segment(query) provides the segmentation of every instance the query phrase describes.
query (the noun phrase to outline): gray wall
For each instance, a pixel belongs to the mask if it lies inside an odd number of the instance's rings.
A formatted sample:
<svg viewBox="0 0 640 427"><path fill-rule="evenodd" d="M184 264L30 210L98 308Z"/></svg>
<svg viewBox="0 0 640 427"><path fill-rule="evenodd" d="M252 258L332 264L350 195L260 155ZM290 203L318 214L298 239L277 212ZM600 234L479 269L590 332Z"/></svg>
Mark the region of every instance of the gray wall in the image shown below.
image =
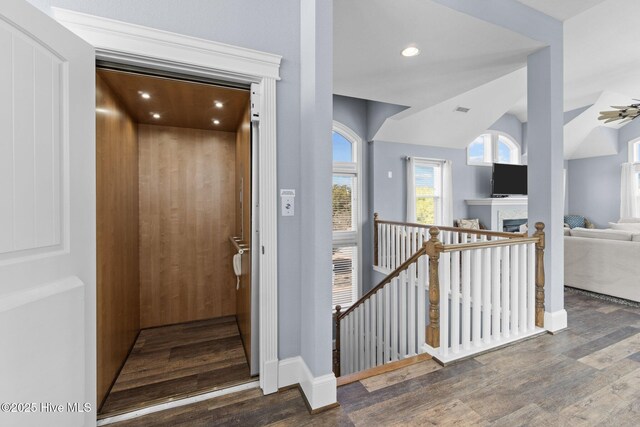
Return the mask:
<svg viewBox="0 0 640 427"><path fill-rule="evenodd" d="M31 2L47 11L48 6L55 6L224 43L260 50L282 55L281 75L282 80L277 83L278 187L297 189L301 201L304 195L299 193L301 189L301 83L300 76L301 38L300 34L301 10L299 0L243 0L241 7L236 0L185 0L181 1L163 0L31 0ZM301 217L306 213L298 209L295 217L279 217L278 229L279 281L279 355L280 359L301 355L301 307L303 303L301 295L301 284L303 280L301 268ZM326 317L331 316L328 303ZM329 192L330 184L329 180L326 184ZM325 231L330 236L330 228Z"/></svg>
<svg viewBox="0 0 640 427"><path fill-rule="evenodd" d="M634 120L618 130L618 153L615 155L573 160L568 161L569 212L573 214L584 215L593 222L599 228L608 228L608 222L618 222L620 211L620 192L621 164L628 162L628 142L640 136L640 120Z"/></svg>

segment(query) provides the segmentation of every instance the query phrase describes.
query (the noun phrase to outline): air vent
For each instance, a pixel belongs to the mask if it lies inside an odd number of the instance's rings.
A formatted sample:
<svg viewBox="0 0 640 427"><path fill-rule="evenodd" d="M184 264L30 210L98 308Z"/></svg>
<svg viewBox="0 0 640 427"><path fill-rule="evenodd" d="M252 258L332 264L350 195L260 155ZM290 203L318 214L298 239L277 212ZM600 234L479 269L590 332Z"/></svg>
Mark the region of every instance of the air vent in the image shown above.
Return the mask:
<svg viewBox="0 0 640 427"><path fill-rule="evenodd" d="M463 113L468 113L470 110L470 108L468 108L459 106L453 111Z"/></svg>

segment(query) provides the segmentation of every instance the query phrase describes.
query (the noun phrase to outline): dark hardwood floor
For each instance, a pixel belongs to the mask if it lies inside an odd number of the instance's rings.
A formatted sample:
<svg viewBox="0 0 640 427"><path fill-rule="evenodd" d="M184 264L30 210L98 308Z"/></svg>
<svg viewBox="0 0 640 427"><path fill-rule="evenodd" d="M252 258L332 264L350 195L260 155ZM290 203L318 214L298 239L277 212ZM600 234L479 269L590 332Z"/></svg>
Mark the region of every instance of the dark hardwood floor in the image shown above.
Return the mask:
<svg viewBox="0 0 640 427"><path fill-rule="evenodd" d="M527 341L443 368L431 361L426 361L395 371L342 386L337 390L340 407L310 416L297 388L264 397L258 389L233 394L119 423L118 426L159 426L272 425L286 426L319 425L433 425L552 426L638 426L640 418L640 309L600 300L571 291L566 291L566 307L569 317L569 329L554 335L543 335Z"/></svg>
<svg viewBox="0 0 640 427"><path fill-rule="evenodd" d="M101 409L100 418L151 405L251 381L248 365L245 356L235 318L235 316L185 323L142 330L125 364Z"/></svg>

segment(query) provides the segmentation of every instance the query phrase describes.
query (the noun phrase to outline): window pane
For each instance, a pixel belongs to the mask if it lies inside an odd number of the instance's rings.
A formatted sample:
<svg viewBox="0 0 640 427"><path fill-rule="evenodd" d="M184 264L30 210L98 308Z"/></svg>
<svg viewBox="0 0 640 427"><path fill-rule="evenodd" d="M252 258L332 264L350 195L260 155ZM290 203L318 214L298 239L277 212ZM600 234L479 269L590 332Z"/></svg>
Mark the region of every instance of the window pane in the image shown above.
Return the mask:
<svg viewBox="0 0 640 427"><path fill-rule="evenodd" d="M502 136L498 136L498 154L497 163L510 163L512 164L517 162L516 148L513 143L508 140Z"/></svg>
<svg viewBox="0 0 640 427"><path fill-rule="evenodd" d="M333 131L333 162L353 162L353 151L352 144L343 136L337 132Z"/></svg>
<svg viewBox="0 0 640 427"><path fill-rule="evenodd" d="M357 264L357 246L346 247L334 248L332 255L333 268L332 281L332 308L339 304L343 307L350 305L357 299L357 272L355 268Z"/></svg>
<svg viewBox="0 0 640 427"><path fill-rule="evenodd" d="M426 197L422 198L416 198L416 222L423 224L436 225L436 200L432 197Z"/></svg>
<svg viewBox="0 0 640 427"><path fill-rule="evenodd" d="M640 163L640 142L636 142L634 145L634 162L636 163Z"/></svg>
<svg viewBox="0 0 640 427"><path fill-rule="evenodd" d="M355 187L355 177L340 175L333 175L333 182L332 194L333 204L333 210L332 214L333 220L333 231L351 231L355 230L354 221L354 216L353 207L355 203L354 199L355 197L354 191Z"/></svg>
<svg viewBox="0 0 640 427"><path fill-rule="evenodd" d="M471 162L477 162L479 163L484 162L484 158L485 144L484 136L480 136L469 145L468 156L468 160Z"/></svg>

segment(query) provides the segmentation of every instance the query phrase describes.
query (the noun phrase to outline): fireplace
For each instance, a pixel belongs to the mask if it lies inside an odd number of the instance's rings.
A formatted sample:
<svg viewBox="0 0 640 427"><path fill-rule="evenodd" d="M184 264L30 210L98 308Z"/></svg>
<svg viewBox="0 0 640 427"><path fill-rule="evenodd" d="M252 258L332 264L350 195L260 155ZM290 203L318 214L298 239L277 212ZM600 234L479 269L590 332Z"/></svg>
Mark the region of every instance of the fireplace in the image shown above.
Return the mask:
<svg viewBox="0 0 640 427"><path fill-rule="evenodd" d="M502 220L503 230L505 232L520 232L520 226L526 224L527 222L527 218L521 218L517 219L504 219Z"/></svg>

